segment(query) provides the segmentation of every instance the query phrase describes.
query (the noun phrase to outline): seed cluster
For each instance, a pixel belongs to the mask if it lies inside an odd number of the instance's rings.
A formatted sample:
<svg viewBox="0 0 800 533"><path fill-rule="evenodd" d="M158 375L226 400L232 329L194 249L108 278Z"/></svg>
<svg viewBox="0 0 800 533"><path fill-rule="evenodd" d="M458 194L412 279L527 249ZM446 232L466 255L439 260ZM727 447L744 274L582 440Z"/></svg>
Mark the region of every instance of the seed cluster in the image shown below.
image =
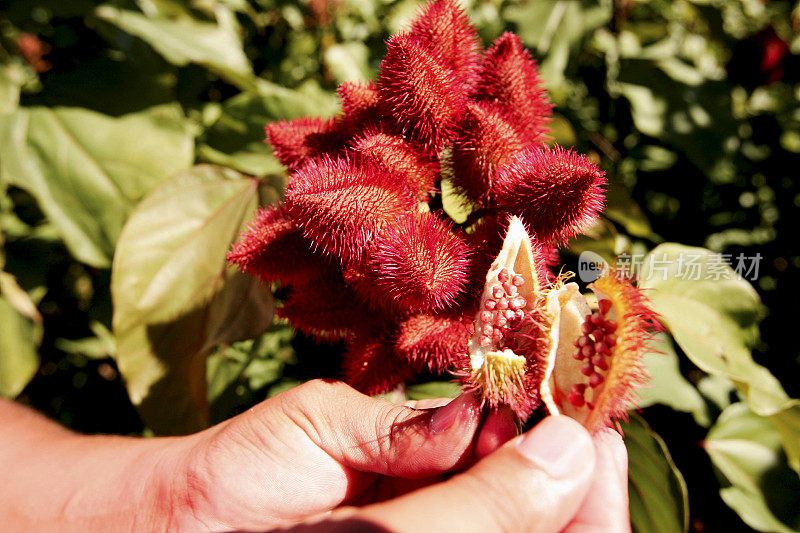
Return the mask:
<svg viewBox="0 0 800 533"><path fill-rule="evenodd" d="M616 322L606 318L613 304L608 300L604 299L599 301L599 310L586 316L582 328L583 334L573 343L577 350L574 356L576 360L585 361L580 372L588 378L588 383L582 383L573 385L567 400L575 407L581 407L585 405L592 410L593 405L585 400L584 395L588 387L597 388L604 382L604 375L599 371L607 371L609 367L609 360L612 356L613 349L617 342L617 337L615 333L618 327Z"/></svg>
<svg viewBox="0 0 800 533"><path fill-rule="evenodd" d="M498 274L497 278L499 283L492 287L490 296L486 298L480 317L482 324L479 342L481 346L487 347L502 340L506 331L518 323L525 315L524 309L528 304L527 300L519 294L520 287L525 284L524 276L514 273L511 269L504 268Z"/></svg>

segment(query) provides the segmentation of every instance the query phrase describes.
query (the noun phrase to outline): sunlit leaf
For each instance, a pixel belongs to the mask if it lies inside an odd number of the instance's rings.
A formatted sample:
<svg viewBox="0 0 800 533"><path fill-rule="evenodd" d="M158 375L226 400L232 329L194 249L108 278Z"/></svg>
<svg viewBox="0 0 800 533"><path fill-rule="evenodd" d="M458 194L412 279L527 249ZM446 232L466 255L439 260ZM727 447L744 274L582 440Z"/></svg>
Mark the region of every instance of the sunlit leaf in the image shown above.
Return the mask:
<svg viewBox="0 0 800 533"><path fill-rule="evenodd" d="M633 531L641 533L679 533L688 530L689 511L687 489L683 477L675 465L664 442L646 423L641 417L632 414L629 421L622 426L629 459L629 486L630 514Z"/></svg>
<svg viewBox="0 0 800 533"><path fill-rule="evenodd" d="M410 400L418 400L440 398L455 398L461 394L461 389L456 383L444 381L435 381L426 383L411 385L406 388L406 397Z"/></svg>
<svg viewBox="0 0 800 533"><path fill-rule="evenodd" d="M8 398L14 398L21 392L36 373L39 366L39 360L37 349L42 337L43 330L40 322L35 322L19 313L14 307L4 296L0 296L0 396Z"/></svg>
<svg viewBox="0 0 800 533"><path fill-rule="evenodd" d="M657 403L667 405L676 410L691 413L697 423L706 427L710 425L709 417L706 404L702 396L692 384L684 378L679 369L679 361L668 335L662 333L657 335L655 340L651 343L652 351L644 355L643 363L650 378L646 385L637 390L639 407L646 407Z"/></svg>
<svg viewBox="0 0 800 533"><path fill-rule="evenodd" d="M109 267L117 238L129 213L146 192L170 175L189 166L193 158L193 138L178 105L166 105L116 118L77 108L22 108L13 114L0 119L0 179L29 191L37 200L50 221L58 228L67 246L76 258L92 266Z"/></svg>
<svg viewBox="0 0 800 533"><path fill-rule="evenodd" d="M750 411L745 403L741 402L732 405L723 412L708 434L704 446L714 465L720 472L724 485L720 492L722 498L748 525L760 531L791 532L800 529L800 481L796 472L789 469L781 445L781 436L769 420Z"/></svg>
<svg viewBox="0 0 800 533"><path fill-rule="evenodd" d="M241 40L237 34L237 26L234 14L222 5L218 5L215 10L216 22L208 22L196 19L187 14L178 17L170 18L156 14L152 18L135 11L122 9L109 5L101 5L94 11L98 17L147 42L169 62L181 66L193 63L206 67L243 89L255 89L255 82L252 67L242 48Z"/></svg>
<svg viewBox="0 0 800 533"><path fill-rule="evenodd" d="M277 195L272 187L232 171L210 166L200 166L187 171L156 189L137 207L123 230L114 260L111 290L114 303L114 332L117 342L116 359L132 400L150 428L161 434L188 433L208 425L206 358L216 345L256 337L266 330L272 320L273 303L269 290L258 281L226 265L225 254L230 245L258 205L274 201Z"/></svg>

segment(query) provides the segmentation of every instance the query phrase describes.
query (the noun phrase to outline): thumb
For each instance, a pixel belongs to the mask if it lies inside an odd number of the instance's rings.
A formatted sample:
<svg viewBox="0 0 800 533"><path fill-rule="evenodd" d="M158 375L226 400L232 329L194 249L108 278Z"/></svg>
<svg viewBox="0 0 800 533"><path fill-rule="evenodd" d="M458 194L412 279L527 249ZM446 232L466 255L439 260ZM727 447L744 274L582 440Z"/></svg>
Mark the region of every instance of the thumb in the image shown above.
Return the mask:
<svg viewBox="0 0 800 533"><path fill-rule="evenodd" d="M405 478L421 478L436 475L451 469L468 458L474 437L480 422L479 404L471 394L465 394L436 409L416 409L361 394L342 382L315 380L286 392L280 405L281 412L294 424L300 427L311 440L337 462L355 470ZM269 413L264 413L264 419L272 418Z"/></svg>
<svg viewBox="0 0 800 533"><path fill-rule="evenodd" d="M334 514L331 518L348 522L353 520L370 522L394 531L443 530L474 531L534 531L544 533L561 531L578 511L591 485L595 464L595 450L590 436L580 424L564 416L553 416L547 418L525 435L515 438L465 472L443 483L431 486L390 501L365 507L359 512L343 510L341 515Z"/></svg>

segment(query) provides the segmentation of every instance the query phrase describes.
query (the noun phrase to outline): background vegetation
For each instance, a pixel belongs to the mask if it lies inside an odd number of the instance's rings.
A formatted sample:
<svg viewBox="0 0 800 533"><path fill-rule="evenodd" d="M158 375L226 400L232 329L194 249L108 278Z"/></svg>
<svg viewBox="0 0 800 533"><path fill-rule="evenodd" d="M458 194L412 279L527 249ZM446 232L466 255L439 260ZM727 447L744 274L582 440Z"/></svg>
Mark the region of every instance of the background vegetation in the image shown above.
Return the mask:
<svg viewBox="0 0 800 533"><path fill-rule="evenodd" d="M384 38L401 28L418 6L417 0L152 0L97 2L89 0L4 0L0 8L0 394L33 406L78 431L152 435L186 433L214 423L305 379L338 375L337 347L315 345L272 320L273 299L266 288L226 267L223 254L256 206L280 197L285 174L263 141L263 125L270 120L336 113L335 87L342 81L372 79L384 51ZM553 137L599 160L612 182L605 219L561 256L574 267L576 253L589 249L609 258L621 253L648 255L645 264L688 253L700 256L704 274L718 269L718 253L760 257L758 279L686 282L675 276L645 282L668 330L647 362L655 380L642 394L643 408L624 429L631 459L631 513L637 531L800 531L800 401L800 358L795 336L800 252L797 247L800 147L800 8L788 2L750 0L606 1L552 0L478 0L465 3L486 42L508 29L519 34L538 61L557 112ZM433 376L396 393L414 398L456 393L451 385Z"/></svg>

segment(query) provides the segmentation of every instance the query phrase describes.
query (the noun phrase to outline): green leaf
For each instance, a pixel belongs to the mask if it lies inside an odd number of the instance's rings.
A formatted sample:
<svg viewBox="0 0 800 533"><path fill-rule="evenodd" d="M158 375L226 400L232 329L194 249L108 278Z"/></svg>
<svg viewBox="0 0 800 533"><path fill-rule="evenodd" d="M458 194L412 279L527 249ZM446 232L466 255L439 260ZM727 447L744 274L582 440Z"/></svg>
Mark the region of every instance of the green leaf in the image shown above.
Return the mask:
<svg viewBox="0 0 800 533"><path fill-rule="evenodd" d="M200 156L207 161L232 167L255 176L263 176L284 171L283 167L272 154L272 148L265 142L264 126L270 122L304 116L332 116L339 106L336 96L323 90L314 82L309 82L294 91L263 82L259 84L259 93L240 93L221 104L207 107L206 130L201 138L204 144L200 146Z"/></svg>
<svg viewBox="0 0 800 533"><path fill-rule="evenodd" d="M156 13L152 18L134 11L122 9L109 5L100 5L95 12L96 16L141 39L148 43L170 63L181 66L192 63L204 66L244 90L255 90L256 83L251 64L243 50L234 13L219 4L215 10L216 22L199 21L188 14L169 18Z"/></svg>
<svg viewBox="0 0 800 533"><path fill-rule="evenodd" d="M42 324L22 315L9 301L5 296L0 296L0 396L8 398L14 398L21 392L37 372L39 365L37 349L42 337L43 331Z"/></svg>
<svg viewBox="0 0 800 533"><path fill-rule="evenodd" d="M533 49L539 57L544 57L541 63L540 71L550 91L561 89L565 82L565 73L571 54L577 50L577 44L597 28L607 23L611 18L613 9L610 3L567 0L539 0L535 2L522 2L513 4L504 11L503 18L516 24L516 32L527 46Z"/></svg>
<svg viewBox="0 0 800 533"><path fill-rule="evenodd" d="M121 235L112 271L111 291L114 304L113 328L117 343L116 359L132 400L149 426L159 434L177 434L195 431L208 425L206 358L217 345L256 337L265 331L272 321L273 304L269 290L257 281L226 265L225 253L258 205L277 200L276 191L267 184L218 167L198 166L183 173L151 192L132 214Z"/></svg>
<svg viewBox="0 0 800 533"><path fill-rule="evenodd" d="M16 63L8 63L0 65L0 116L11 114L17 109L19 103L21 87L33 76L30 69Z"/></svg>
<svg viewBox="0 0 800 533"><path fill-rule="evenodd" d="M681 473L674 464L664 442L646 423L641 417L632 414L628 422L622 426L629 459L629 491L631 523L634 532L649 533L676 533L687 531L689 515L687 489Z"/></svg>
<svg viewBox="0 0 800 533"><path fill-rule="evenodd" d="M212 422L225 420L263 399L264 388L277 382L281 379L286 364L294 360L294 352L291 342L295 334L293 328L287 325L273 325L268 331L256 339L234 343L219 350L207 359L208 395Z"/></svg>
<svg viewBox="0 0 800 533"><path fill-rule="evenodd" d="M667 334L660 333L656 336L654 341L651 345L652 351L644 355L642 361L650 378L646 386L637 390L639 398L638 405L643 408L658 403L668 406L676 410L693 414L696 422L707 428L711 423L705 402L702 396L692 384L684 378L679 369L679 359Z"/></svg>
<svg viewBox="0 0 800 533"><path fill-rule="evenodd" d="M745 403L741 402L732 405L725 410L708 433L704 446L714 465L719 471L726 486L720 490L720 495L727 505L734 509L747 524L760 531L790 532L800 530L800 507L796 506L800 498L800 480L795 472L789 469L781 447L781 435L769 420L750 411Z"/></svg>
<svg viewBox="0 0 800 533"><path fill-rule="evenodd" d="M110 265L117 239L128 214L147 191L170 175L189 166L193 158L193 139L179 105L166 105L116 118L77 108L22 108L13 114L0 119L0 179L25 189L35 196L41 208L60 232L70 252L79 260L92 266L104 268Z"/></svg>
<svg viewBox="0 0 800 533"><path fill-rule="evenodd" d="M609 188L606 195L607 206L603 213L607 217L613 221L623 226L628 234L638 237L659 241L660 237L654 233L646 216L639 206L630 196L624 187L617 185Z"/></svg>
<svg viewBox="0 0 800 533"><path fill-rule="evenodd" d="M749 347L757 338L757 324L761 314L761 305L756 291L716 254L704 249L668 243L659 246L646 257L642 266L640 287L651 290L649 296L655 308L679 345L694 364L707 373L729 378L746 398L751 409L759 415L769 417L776 416L785 427L792 427L792 421L797 412L798 400L789 399L779 381L765 368L753 361ZM800 467L800 440L791 438L792 432L787 429L784 445L794 467Z"/></svg>
<svg viewBox="0 0 800 533"><path fill-rule="evenodd" d="M752 408L760 414L767 415L781 409L787 398L778 380L764 368L753 361L749 347L757 338L757 324L761 314L761 306L757 293L746 281L738 277L731 267L722 260L721 256L704 249L669 243L659 246L646 256L641 270L640 287L650 291L649 296L655 308L679 345L694 364L706 372L729 377L748 398Z"/></svg>
<svg viewBox="0 0 800 533"><path fill-rule="evenodd" d="M346 81L361 82L369 81L373 74L369 67L369 49L361 42L353 41L348 43L333 44L326 49L323 56L325 65L339 84Z"/></svg>
<svg viewBox="0 0 800 533"><path fill-rule="evenodd" d="M409 400L417 400L441 398L455 398L461 394L461 389L456 383L450 382L434 381L426 383L413 385L407 387L405 392L406 396Z"/></svg>

